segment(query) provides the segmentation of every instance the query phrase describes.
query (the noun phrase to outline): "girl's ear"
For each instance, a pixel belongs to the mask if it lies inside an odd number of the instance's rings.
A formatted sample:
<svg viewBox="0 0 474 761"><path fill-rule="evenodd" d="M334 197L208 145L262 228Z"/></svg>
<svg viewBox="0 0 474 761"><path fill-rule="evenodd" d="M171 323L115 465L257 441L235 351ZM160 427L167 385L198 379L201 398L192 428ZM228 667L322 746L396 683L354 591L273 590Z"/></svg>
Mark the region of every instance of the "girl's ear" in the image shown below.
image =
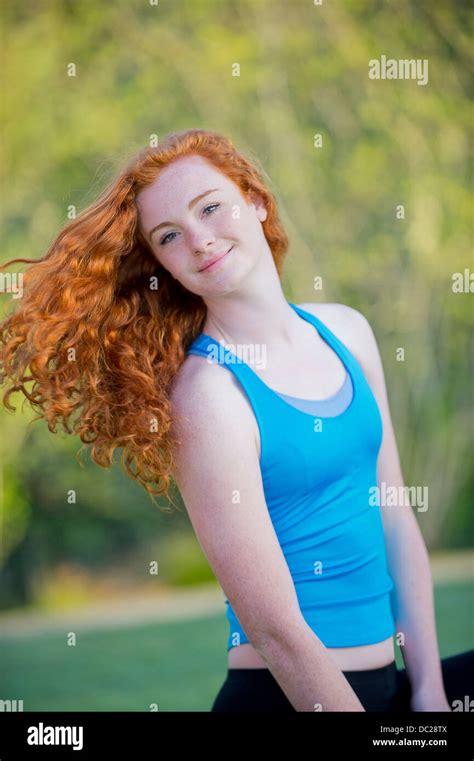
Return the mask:
<svg viewBox="0 0 474 761"><path fill-rule="evenodd" d="M262 222L266 220L268 214L263 198L259 194L252 190L249 190L248 194L249 198L249 202L253 204L256 210L257 215L258 219Z"/></svg>

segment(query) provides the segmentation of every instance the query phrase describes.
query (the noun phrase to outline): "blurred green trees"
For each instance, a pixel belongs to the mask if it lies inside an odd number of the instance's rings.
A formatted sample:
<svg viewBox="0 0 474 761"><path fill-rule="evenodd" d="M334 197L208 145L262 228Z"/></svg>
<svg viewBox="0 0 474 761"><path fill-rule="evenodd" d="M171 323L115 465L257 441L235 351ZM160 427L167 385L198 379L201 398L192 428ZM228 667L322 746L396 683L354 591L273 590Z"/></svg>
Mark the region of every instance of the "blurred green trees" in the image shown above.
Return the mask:
<svg viewBox="0 0 474 761"><path fill-rule="evenodd" d="M164 0L155 3L53 0L43 3L4 3L2 180L3 262L18 256L35 258L43 255L67 217L70 205L79 211L93 199L124 160L156 136L195 126L206 127L229 134L240 148L263 167L278 199L291 242L284 275L285 292L291 302L334 301L351 305L366 314L376 334L384 364L388 393L406 484L428 485L430 509L418 518L429 547L459 547L472 545L474 525L472 451L472 293L453 293L452 274L473 266L470 170L470 5L424 1L322 3L300 0ZM129 553L152 559L154 551L143 549L151 539L164 549L174 536L182 559L181 533L192 531L184 514L166 519L117 467L107 473L90 464L83 471L74 459L81 442L51 435L42 422L27 428L28 414L9 415L2 409L3 504L2 509L2 606L32 600L40 571L66 559L100 569ZM371 80L368 76L369 59L381 57L429 59L429 83L424 87L411 80ZM68 504L67 493L75 488L78 502ZM197 567L207 565L196 544ZM405 349L405 361L396 360L399 347ZM313 288L317 277L322 277L323 290ZM146 559L138 573L148 574Z"/></svg>

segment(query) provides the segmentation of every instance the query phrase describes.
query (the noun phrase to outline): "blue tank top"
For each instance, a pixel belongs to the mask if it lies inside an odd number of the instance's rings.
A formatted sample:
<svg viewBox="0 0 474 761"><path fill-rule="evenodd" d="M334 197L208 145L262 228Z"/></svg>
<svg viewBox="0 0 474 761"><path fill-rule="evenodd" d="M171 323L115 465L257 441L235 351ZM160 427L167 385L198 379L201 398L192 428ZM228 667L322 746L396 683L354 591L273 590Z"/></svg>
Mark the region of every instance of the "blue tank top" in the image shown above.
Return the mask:
<svg viewBox="0 0 474 761"><path fill-rule="evenodd" d="M351 352L319 318L289 302L300 317L313 325L320 336L333 350L344 364L352 389L350 402L340 414L325 416L298 409L264 383L250 365L213 338L201 332L186 351L225 365L236 377L249 400L259 428L261 445L260 465L267 508L294 584L301 612L306 622L326 647L349 647L377 643L394 634L393 581L388 571L383 528L379 505L374 505L369 490L377 485L376 467L383 431L378 405L359 363ZM230 628L226 650L250 641L226 598L226 614Z"/></svg>

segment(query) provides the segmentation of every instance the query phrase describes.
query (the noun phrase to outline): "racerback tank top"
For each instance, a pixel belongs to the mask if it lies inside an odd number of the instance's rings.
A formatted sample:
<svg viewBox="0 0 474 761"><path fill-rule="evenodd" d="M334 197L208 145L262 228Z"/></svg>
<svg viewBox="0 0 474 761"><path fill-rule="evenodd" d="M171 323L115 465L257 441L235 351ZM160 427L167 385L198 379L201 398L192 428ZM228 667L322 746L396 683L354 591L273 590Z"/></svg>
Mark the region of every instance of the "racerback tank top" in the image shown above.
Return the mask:
<svg viewBox="0 0 474 761"><path fill-rule="evenodd" d="M294 584L301 612L305 620L326 647L349 647L376 643L390 637L395 631L392 596L394 585L388 570L383 528L379 504L375 504L370 490L377 486L376 465L383 434L382 421L377 403L360 365L351 352L318 317L289 302L299 316L313 325L317 332L344 364L352 389L351 401L340 414L324 416L298 409L264 383L250 365L213 338L201 332L186 351L224 365L237 378L249 401L259 427L261 446L260 465L267 508ZM226 614L230 628L226 650L250 641L226 598ZM282 622L287 614L281 610Z"/></svg>

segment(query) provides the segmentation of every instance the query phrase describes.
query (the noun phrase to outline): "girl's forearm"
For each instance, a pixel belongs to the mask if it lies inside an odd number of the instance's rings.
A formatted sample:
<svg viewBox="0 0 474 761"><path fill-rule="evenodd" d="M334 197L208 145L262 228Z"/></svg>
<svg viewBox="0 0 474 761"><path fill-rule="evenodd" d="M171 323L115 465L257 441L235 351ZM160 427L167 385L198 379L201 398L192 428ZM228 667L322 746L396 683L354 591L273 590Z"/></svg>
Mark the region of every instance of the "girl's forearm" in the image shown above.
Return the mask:
<svg viewBox="0 0 474 761"><path fill-rule="evenodd" d="M410 507L410 514L403 515L386 539L388 564L395 588L393 594L397 641L400 645L412 693L428 691L435 692L444 692L439 650L437 640L434 605L433 583L428 553L424 540L415 517Z"/></svg>
<svg viewBox="0 0 474 761"><path fill-rule="evenodd" d="M291 703L297 711L303 712L320 711L348 711L363 712L365 709L344 674L331 658L322 642L304 621L299 624L293 624L280 634L260 645L254 645Z"/></svg>

